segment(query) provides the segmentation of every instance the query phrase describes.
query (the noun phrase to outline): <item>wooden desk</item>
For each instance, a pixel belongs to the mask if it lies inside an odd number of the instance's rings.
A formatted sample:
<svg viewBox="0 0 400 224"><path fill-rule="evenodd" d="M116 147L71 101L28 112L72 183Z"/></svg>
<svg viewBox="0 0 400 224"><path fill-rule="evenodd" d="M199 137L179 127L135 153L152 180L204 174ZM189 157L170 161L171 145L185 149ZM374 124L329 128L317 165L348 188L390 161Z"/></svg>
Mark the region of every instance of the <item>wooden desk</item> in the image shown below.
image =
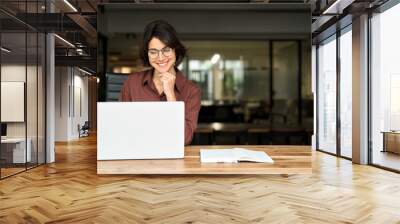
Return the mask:
<svg viewBox="0 0 400 224"><path fill-rule="evenodd" d="M400 154L400 132L398 131L391 131L387 132L380 132L383 133L383 151L381 152L390 152L398 154Z"/></svg>
<svg viewBox="0 0 400 224"><path fill-rule="evenodd" d="M185 159L155 160L125 160L103 161L97 161L97 173L100 174L310 174L312 171L311 157L312 153L309 146L253 146L246 145L242 146L195 146L185 147ZM259 150L264 151L274 160L274 164L245 162L235 163L209 163L205 164L200 163L200 148L212 149L215 148L231 148L233 147L241 147L253 150Z"/></svg>

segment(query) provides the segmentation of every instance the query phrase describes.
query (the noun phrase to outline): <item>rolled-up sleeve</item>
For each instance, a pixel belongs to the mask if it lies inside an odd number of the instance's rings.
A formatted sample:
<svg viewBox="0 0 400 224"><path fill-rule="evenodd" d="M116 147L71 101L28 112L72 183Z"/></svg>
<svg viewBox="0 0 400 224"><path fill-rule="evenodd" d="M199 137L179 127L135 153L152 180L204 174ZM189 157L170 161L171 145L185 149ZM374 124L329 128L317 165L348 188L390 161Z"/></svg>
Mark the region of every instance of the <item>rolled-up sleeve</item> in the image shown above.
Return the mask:
<svg viewBox="0 0 400 224"><path fill-rule="evenodd" d="M192 141L193 135L197 127L198 117L199 112L201 107L201 93L200 89L196 85L191 92L191 93L188 98L185 102L185 145L189 145Z"/></svg>

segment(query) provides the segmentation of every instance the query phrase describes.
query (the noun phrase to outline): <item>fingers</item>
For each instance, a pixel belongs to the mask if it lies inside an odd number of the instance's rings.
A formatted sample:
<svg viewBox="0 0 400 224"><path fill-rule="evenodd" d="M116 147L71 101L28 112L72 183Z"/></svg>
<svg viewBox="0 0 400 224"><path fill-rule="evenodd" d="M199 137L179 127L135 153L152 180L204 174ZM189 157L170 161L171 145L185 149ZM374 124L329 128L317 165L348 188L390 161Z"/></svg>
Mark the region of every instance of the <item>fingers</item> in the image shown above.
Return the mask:
<svg viewBox="0 0 400 224"><path fill-rule="evenodd" d="M165 72L167 73L164 73L160 74L160 81L162 82L164 91L167 96L173 95L174 91L175 79L175 75Z"/></svg>
<svg viewBox="0 0 400 224"><path fill-rule="evenodd" d="M160 79L163 84L166 83L168 83L170 79L166 77L161 77Z"/></svg>
<svg viewBox="0 0 400 224"><path fill-rule="evenodd" d="M161 80L163 82L173 82L174 84L175 80L175 76L169 73L164 73L160 75L161 77L160 81Z"/></svg>
<svg viewBox="0 0 400 224"><path fill-rule="evenodd" d="M171 73L167 72L163 73L161 73L160 76L163 77L168 77L174 79L175 79L175 75Z"/></svg>

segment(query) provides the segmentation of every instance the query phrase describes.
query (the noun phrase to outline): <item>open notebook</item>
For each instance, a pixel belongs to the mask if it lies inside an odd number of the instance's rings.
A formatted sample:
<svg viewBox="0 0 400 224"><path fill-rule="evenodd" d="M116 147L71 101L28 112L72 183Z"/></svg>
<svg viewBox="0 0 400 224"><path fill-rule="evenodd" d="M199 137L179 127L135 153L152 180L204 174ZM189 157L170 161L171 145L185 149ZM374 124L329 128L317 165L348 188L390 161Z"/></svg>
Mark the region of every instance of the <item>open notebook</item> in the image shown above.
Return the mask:
<svg viewBox="0 0 400 224"><path fill-rule="evenodd" d="M261 151L257 151L240 148L232 148L230 149L200 149L200 158L202 163L212 163L221 162L232 163L236 163L240 161L245 161L265 163L273 163L273 161L265 152Z"/></svg>

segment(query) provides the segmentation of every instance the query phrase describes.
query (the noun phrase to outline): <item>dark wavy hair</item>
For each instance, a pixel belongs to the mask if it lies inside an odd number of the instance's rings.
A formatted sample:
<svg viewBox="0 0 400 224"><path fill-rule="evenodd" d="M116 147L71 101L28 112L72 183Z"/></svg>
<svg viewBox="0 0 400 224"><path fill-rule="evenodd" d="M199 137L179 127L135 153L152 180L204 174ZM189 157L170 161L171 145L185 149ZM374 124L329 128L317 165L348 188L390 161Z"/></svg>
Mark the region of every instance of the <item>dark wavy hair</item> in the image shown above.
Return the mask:
<svg viewBox="0 0 400 224"><path fill-rule="evenodd" d="M183 44L179 40L176 32L172 25L171 25L165 21L161 20L157 20L150 23L146 26L144 31L142 43L139 54L141 59L144 66L151 66L149 62L148 53L148 47L150 40L154 37L161 41L167 46L175 50L176 57L175 68L181 63L186 54L187 50Z"/></svg>

